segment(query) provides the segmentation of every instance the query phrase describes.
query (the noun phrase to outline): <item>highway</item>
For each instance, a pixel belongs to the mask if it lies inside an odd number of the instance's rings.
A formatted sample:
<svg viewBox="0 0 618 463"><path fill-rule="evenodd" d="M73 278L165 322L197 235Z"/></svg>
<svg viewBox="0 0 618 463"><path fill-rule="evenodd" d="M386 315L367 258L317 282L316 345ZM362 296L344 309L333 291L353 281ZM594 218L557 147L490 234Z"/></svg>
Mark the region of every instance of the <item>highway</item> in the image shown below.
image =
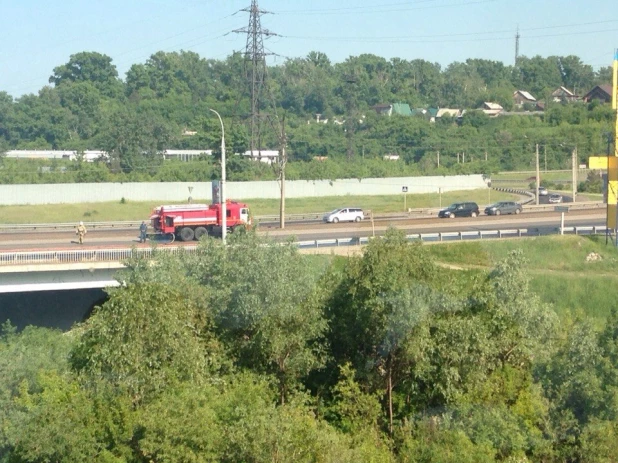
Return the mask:
<svg viewBox="0 0 618 463"><path fill-rule="evenodd" d="M525 228L536 231L540 235L555 233L560 225L560 212L526 212L520 215L504 216L482 216L474 218L440 219L433 217L425 217L412 219L402 218L384 219L374 222L373 227L370 219L357 223L326 224L322 223L291 223L282 231L275 224L259 226L258 233L267 235L276 240L284 240L293 237L298 241L371 236L372 234L381 235L391 226L404 230L407 234L464 231L492 230L508 228ZM78 245L73 230L54 231L6 231L0 234L0 252L16 251L49 250L91 248L124 247L128 246L149 247L151 243L139 244L137 237L137 230L89 230L83 246ZM572 211L566 214L565 226L603 226L605 222L605 209L600 209ZM184 243L176 241L175 245Z"/></svg>

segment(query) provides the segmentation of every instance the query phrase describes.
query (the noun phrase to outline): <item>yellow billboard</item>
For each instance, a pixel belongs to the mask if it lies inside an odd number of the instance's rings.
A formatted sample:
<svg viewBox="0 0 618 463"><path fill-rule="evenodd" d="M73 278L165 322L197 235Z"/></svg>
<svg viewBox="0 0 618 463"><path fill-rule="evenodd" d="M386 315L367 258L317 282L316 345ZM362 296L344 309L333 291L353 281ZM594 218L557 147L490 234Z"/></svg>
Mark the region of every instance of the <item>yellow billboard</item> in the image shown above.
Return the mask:
<svg viewBox="0 0 618 463"><path fill-rule="evenodd" d="M607 170L608 164L608 156L591 156L593 157L589 157L589 164L588 168L592 170Z"/></svg>

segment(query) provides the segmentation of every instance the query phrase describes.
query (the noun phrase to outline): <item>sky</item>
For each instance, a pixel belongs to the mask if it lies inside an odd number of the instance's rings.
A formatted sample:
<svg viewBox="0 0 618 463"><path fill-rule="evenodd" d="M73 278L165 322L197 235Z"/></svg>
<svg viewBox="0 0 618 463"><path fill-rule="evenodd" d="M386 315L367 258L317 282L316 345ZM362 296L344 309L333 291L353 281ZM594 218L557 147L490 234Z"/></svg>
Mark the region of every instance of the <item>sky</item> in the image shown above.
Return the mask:
<svg viewBox="0 0 618 463"><path fill-rule="evenodd" d="M258 0L259 8L270 12L261 16L262 28L276 34L265 40L269 65L283 64L286 59L306 56L311 51L322 51L335 63L367 52L386 58L423 59L445 66L471 58L491 59L510 65L514 63L516 30L520 35L519 55L530 56L575 55L596 69L611 65L615 50L618 46L618 10L614 0L269 0ZM204 58L223 59L235 51L244 51L247 36L233 31L247 28L250 14L242 10L250 5L251 0L66 0L56 2L37 0L0 0L0 89L15 97L36 92L46 85L55 67L66 63L72 54L84 51L95 51L110 56L122 79L132 64L144 63L157 51L194 51Z"/></svg>

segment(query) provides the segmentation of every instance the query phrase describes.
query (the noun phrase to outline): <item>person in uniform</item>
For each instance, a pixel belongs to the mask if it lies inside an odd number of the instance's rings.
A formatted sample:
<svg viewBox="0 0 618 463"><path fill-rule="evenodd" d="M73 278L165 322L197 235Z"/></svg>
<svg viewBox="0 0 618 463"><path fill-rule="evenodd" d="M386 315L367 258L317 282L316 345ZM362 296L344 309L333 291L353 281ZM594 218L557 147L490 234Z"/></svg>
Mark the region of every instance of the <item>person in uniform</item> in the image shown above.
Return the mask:
<svg viewBox="0 0 618 463"><path fill-rule="evenodd" d="M146 236L147 230L147 226L145 222L143 221L139 228L140 232L140 237L139 239L140 243L145 243L147 235Z"/></svg>
<svg viewBox="0 0 618 463"><path fill-rule="evenodd" d="M87 232L86 228L83 223L81 220L76 230L76 234L78 235L79 243L79 244L83 244L83 239Z"/></svg>

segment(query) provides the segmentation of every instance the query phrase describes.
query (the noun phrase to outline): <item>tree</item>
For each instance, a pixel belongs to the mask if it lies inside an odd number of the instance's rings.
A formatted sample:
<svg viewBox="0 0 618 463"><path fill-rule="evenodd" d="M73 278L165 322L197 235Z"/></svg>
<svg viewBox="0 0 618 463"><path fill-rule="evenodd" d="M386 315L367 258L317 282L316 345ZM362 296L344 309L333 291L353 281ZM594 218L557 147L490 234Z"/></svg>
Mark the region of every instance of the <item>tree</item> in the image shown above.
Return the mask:
<svg viewBox="0 0 618 463"><path fill-rule="evenodd" d="M95 52L81 52L70 56L69 61L65 64L54 68L53 74L48 81L58 87L69 82L91 82L104 95L114 98L118 97L122 89L121 83L118 79L118 74L115 65L112 64L112 58L106 55Z"/></svg>
<svg viewBox="0 0 618 463"><path fill-rule="evenodd" d="M181 285L174 286L153 282L131 284L125 288L113 290L108 301L97 309L83 327L83 334L71 354L71 362L75 371L82 372L95 381L103 380L127 392L136 404L147 401L170 385L179 381L200 383L208 376L216 373L220 353L217 343L209 333L209 322L208 315L201 306L199 293Z"/></svg>
<svg viewBox="0 0 618 463"><path fill-rule="evenodd" d="M191 263L190 274L199 280L209 294L209 306L214 309L217 328L234 356L238 365L258 372L272 374L277 378L280 402L285 403L287 397L303 377L324 365L324 337L326 322L320 310L321 295L315 286L316 277L299 257L297 248L290 244L276 246L252 233L244 235L231 235L231 246L225 248L219 240L210 239L201 244L202 248L199 258Z"/></svg>

